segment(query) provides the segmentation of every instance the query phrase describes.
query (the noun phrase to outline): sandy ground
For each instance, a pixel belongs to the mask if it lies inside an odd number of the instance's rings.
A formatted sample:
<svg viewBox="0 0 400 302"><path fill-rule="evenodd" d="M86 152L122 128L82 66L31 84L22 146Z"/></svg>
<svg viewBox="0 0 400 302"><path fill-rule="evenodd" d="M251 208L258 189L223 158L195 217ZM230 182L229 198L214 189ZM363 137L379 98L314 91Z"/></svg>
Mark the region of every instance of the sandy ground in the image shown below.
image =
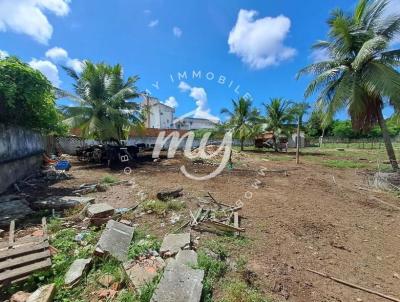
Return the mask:
<svg viewBox="0 0 400 302"><path fill-rule="evenodd" d="M82 183L96 182L107 174L113 174L120 179L134 180L134 186L116 186L105 192L94 193L97 202L106 202L116 207L129 207L139 203L141 192L151 199L160 188L181 185L184 189L184 198L191 209L197 208L196 200L208 191L213 193L216 199L227 204L234 204L240 199L243 203L241 226L246 229L245 236L251 239L247 246L233 249L233 253L248 260L248 266L257 276L256 283L263 292L279 300L311 302L358 301L378 302L384 299L339 284L306 271L312 269L327 273L335 277L390 295L400 297L400 241L399 224L400 212L372 198L373 196L393 205L400 206L399 200L393 194L368 191L358 188L365 187L364 173L353 169L338 170L311 163L296 165L293 161L266 161L261 153L247 153L239 159L233 171L226 171L211 180L203 181L190 180L179 171L181 165L185 163L190 171L200 174L212 171L215 167L202 164L193 164L181 158L153 162L150 158L144 159L133 168L131 175L127 176L119 170L112 171L101 167L92 167L75 161L71 172L75 179L58 182L50 187L34 192L38 196L67 194ZM135 222L146 225L150 231L161 236L177 226L169 224L169 218L146 215ZM199 241L206 240L210 235L204 233ZM267 172L273 170L287 170L287 174L279 171Z"/></svg>

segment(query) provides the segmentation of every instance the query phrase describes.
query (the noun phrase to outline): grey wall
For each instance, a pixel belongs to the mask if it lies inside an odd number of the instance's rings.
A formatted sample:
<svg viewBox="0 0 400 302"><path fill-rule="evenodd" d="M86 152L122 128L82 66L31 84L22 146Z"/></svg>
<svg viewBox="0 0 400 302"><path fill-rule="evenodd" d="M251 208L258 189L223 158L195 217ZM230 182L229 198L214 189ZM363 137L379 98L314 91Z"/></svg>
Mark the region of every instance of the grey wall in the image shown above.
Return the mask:
<svg viewBox="0 0 400 302"><path fill-rule="evenodd" d="M0 193L4 192L11 184L32 174L39 170L42 163L42 154L45 148L45 140L39 133L18 127L9 127L0 124Z"/></svg>

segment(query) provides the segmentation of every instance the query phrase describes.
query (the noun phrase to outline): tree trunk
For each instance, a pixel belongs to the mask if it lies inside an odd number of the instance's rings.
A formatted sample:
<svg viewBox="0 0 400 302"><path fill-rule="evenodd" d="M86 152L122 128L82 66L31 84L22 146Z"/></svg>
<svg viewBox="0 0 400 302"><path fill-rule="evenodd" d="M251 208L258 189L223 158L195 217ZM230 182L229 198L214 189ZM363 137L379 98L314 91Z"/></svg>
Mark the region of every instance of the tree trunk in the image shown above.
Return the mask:
<svg viewBox="0 0 400 302"><path fill-rule="evenodd" d="M296 153L296 164L299 164L299 159L300 143L300 127L301 121L299 116L298 120L297 131L297 136Z"/></svg>
<svg viewBox="0 0 400 302"><path fill-rule="evenodd" d="M399 167L396 158L395 154L388 131L385 120L384 119L381 108L378 108L378 120L381 130L384 142L389 160L394 171L398 171Z"/></svg>
<svg viewBox="0 0 400 302"><path fill-rule="evenodd" d="M241 143L240 148L241 151L244 151L244 139L241 139L240 142Z"/></svg>

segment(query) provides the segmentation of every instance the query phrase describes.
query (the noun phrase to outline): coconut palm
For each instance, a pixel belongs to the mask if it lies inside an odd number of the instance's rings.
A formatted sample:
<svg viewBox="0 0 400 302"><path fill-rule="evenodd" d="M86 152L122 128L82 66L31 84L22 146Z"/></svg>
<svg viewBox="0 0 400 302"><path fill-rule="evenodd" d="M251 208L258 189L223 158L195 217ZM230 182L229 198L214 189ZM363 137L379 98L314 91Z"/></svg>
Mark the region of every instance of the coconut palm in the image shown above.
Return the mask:
<svg viewBox="0 0 400 302"><path fill-rule="evenodd" d="M58 91L60 97L67 97L78 103L80 106L65 106L61 109L67 118L64 122L73 128L77 128L81 129L83 136L97 139L102 141L113 140L119 141L126 138L132 126L141 125L141 117L139 113L139 104L130 101L138 96L137 90L135 84L138 79L137 76L130 77L125 81L123 77L123 71L121 65L111 66L103 63L97 64L88 61L84 61L82 73L78 74L71 68L63 67L66 71L75 81L74 85L75 94L71 94L64 91Z"/></svg>
<svg viewBox="0 0 400 302"><path fill-rule="evenodd" d="M272 98L269 103L265 103L263 104L266 110L266 118L265 116L266 129L273 132L274 136L274 145L275 151L278 151L277 143L279 142L279 137L283 135L288 136L290 131L291 126L290 124L294 119L294 114L292 104L293 103L282 98Z"/></svg>
<svg viewBox="0 0 400 302"><path fill-rule="evenodd" d="M301 102L293 105L292 110L293 115L294 115L297 120L297 131L296 150L296 163L299 164L300 138L300 130L302 126L302 123L303 117L307 112L310 108L310 105L306 102Z"/></svg>
<svg viewBox="0 0 400 302"><path fill-rule="evenodd" d="M259 115L257 110L253 108L251 100L241 97L236 101L232 99L233 111L228 110L230 109L224 108L221 110L221 114L225 114L229 116L229 120L227 121L226 125L229 129L233 131L233 136L240 140L240 150L243 151L244 149L244 142L245 140L253 137L258 134L259 125L258 124Z"/></svg>
<svg viewBox="0 0 400 302"><path fill-rule="evenodd" d="M305 91L306 98L318 92L318 102L323 109L328 119L341 109L347 108L354 128L358 130L369 130L374 124L378 123L381 129L387 152L393 169L398 171L398 165L382 112L384 105L389 104L394 106L396 110L400 107L400 73L396 70L400 65L400 50L389 50L391 40L400 34L400 14L387 16L387 10L388 0L360 0L352 14L347 14L341 10L333 11L328 22L330 28L328 40L317 42L313 47L327 51L329 58L325 61L313 64L301 70L298 75L311 74L316 75Z"/></svg>

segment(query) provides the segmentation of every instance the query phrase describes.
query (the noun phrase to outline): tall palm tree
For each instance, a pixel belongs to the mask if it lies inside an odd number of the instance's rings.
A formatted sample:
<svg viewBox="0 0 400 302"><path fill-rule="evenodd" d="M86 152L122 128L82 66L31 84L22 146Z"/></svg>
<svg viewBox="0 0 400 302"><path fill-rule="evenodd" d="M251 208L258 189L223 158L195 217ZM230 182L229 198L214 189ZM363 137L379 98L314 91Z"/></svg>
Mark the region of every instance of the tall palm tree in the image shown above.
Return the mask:
<svg viewBox="0 0 400 302"><path fill-rule="evenodd" d="M97 139L102 141L113 140L119 141L126 138L127 134L132 126L141 124L142 118L139 112L139 104L130 101L138 96L137 89L135 84L139 78L136 76L130 77L125 81L123 77L123 71L121 65L111 66L103 63L97 64L88 61L84 61L82 73L78 74L71 68L63 67L66 71L75 81L74 85L75 94L71 94L64 91L58 91L59 97L67 97L80 104L77 106L65 106L61 109L67 118L64 122L73 128L77 128L81 129L83 136Z"/></svg>
<svg viewBox="0 0 400 302"><path fill-rule="evenodd" d="M314 80L310 83L305 92L306 97L318 92L318 101L329 119L338 111L347 107L354 128L360 130L369 130L376 122L380 126L389 159L394 170L398 170L398 166L393 148L382 112L384 105L389 104L393 105L397 111L400 107L400 73L396 70L400 65L400 50L389 50L391 40L400 34L400 14L387 16L388 0L360 0L352 14L347 14L341 10L333 11L328 22L330 28L328 41L320 41L315 44L314 48L326 50L329 54L328 60L310 65L299 72L298 76L311 73L315 75Z"/></svg>
<svg viewBox="0 0 400 302"><path fill-rule="evenodd" d="M255 136L258 132L257 129L259 129L257 122L259 117L258 111L252 107L252 103L251 100L241 97L236 101L232 99L233 111L228 110L226 107L221 110L221 114L226 114L230 117L226 125L229 129L233 131L233 136L240 140L240 150L243 151L244 149L244 142L245 140Z"/></svg>
<svg viewBox="0 0 400 302"><path fill-rule="evenodd" d="M306 102L301 102L293 105L292 110L292 111L294 115L297 119L297 130L296 149L296 164L299 164L300 146L300 130L302 126L302 123L303 117L307 112L310 108L310 105Z"/></svg>
<svg viewBox="0 0 400 302"><path fill-rule="evenodd" d="M278 150L277 145L280 135L289 135L290 125L294 118L292 107L292 102L289 101L282 98L272 98L269 103L265 103L263 104L266 110L266 116L265 121L266 125L266 129L273 132L274 136L274 146L276 152Z"/></svg>

